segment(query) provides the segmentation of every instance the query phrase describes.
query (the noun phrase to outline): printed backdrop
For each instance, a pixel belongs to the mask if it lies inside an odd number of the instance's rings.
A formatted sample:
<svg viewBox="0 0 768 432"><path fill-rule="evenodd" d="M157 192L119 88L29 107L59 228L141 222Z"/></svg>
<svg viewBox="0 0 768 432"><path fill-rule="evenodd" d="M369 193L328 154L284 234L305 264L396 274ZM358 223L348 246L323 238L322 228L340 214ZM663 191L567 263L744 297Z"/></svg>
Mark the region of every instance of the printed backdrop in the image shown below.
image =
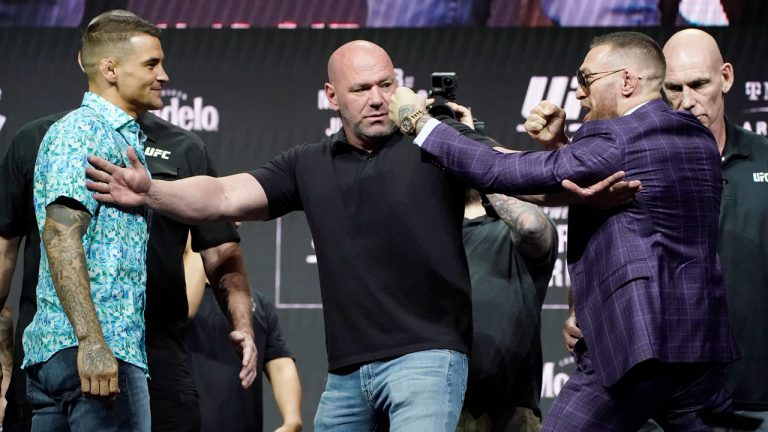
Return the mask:
<svg viewBox="0 0 768 432"><path fill-rule="evenodd" d="M570 131L577 130L582 113L575 95L575 73L593 36L607 31L599 29L399 29L373 30L188 29L166 31L163 43L170 80L164 91L165 107L157 114L183 127L195 131L204 139L221 175L254 169L295 144L320 140L340 128L340 122L322 93L328 55L338 46L352 39L368 39L381 45L392 55L399 83L420 91L429 91L431 72L450 71L458 73L457 100L472 107L474 115L485 122L487 133L513 149L537 149L521 128L528 111L543 98L565 107ZM308 431L324 384L326 366L322 315L313 243L302 213L296 213L268 223L246 223L241 231L252 289L261 290L276 303L283 330L296 357L304 389L303 416ZM4 154L16 129L36 118L77 106L87 85L76 63L79 33L73 29L0 29L0 154ZM711 29L728 60L734 64L736 80L726 102L728 116L748 129L768 135L768 34L764 28ZM543 312L544 357L542 403L545 413L574 367L562 343L561 326L566 314L566 289L569 284L564 255L567 244L567 208L546 209L558 225L561 257L556 266ZM265 427L279 426L279 414L270 395L265 396ZM647 28L643 30L662 43L675 31L670 28ZM19 282L10 303L15 307Z"/></svg>

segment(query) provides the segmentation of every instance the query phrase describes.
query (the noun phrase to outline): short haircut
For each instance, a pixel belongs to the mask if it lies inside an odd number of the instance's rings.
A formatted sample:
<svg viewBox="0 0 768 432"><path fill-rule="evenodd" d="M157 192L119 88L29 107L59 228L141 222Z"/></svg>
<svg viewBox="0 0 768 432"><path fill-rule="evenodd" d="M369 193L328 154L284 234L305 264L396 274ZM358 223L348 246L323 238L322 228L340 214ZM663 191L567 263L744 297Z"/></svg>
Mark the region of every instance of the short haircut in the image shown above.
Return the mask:
<svg viewBox="0 0 768 432"><path fill-rule="evenodd" d="M590 44L590 49L606 45L610 45L612 49L624 51L633 51L639 55L638 59L644 63L658 70L662 78L665 74L666 68L666 62L662 51L658 43L652 38L644 33L628 31L621 31L607 34L595 37Z"/></svg>
<svg viewBox="0 0 768 432"><path fill-rule="evenodd" d="M129 11L121 10L114 10L103 13L92 20L84 31L81 38L81 60L84 71L89 77L97 71L99 60L112 53L116 54L127 45L132 37L143 34L160 38L161 30L153 24L141 18Z"/></svg>

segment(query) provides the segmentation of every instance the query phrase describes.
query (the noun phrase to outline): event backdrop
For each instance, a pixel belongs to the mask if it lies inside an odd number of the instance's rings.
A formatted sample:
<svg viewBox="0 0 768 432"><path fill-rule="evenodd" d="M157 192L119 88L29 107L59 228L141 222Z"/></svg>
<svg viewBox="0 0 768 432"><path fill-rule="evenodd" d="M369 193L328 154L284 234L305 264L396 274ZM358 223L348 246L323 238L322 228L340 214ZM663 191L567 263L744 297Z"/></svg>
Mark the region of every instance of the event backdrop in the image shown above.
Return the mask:
<svg viewBox="0 0 768 432"><path fill-rule="evenodd" d="M474 115L485 121L488 134L511 148L537 149L521 128L526 115L537 102L546 98L566 108L569 132L575 130L583 113L575 97L576 81L574 75L593 36L608 31L604 29L367 29L349 30L207 29L167 30L163 42L170 80L164 91L165 106L158 115L201 135L222 175L254 169L288 147L321 139L339 129L340 122L323 95L327 58L336 47L352 39L368 39L381 45L392 55L399 83L420 91L428 90L432 71L452 71L458 74L457 100L473 108ZM311 236L302 213L296 213L268 223L246 223L240 231L251 284L276 302L283 331L295 355L304 388L303 416L309 431L323 386L327 366L316 263ZM15 131L30 120L78 105L87 84L76 64L78 33L75 29L0 29L0 154L4 154ZM763 28L711 28L727 59L734 64L736 81L726 102L728 116L748 129L768 135L768 32ZM544 358L542 404L546 412L574 366L563 346L560 329L566 314L566 289L569 283L563 254L567 245L567 207L546 209L558 226L560 254L543 311ZM278 426L279 414L269 395L265 397L266 427ZM644 28L646 32L662 43L675 31L670 28ZM768 173L756 173L755 181L768 181ZM17 302L18 280L11 303Z"/></svg>

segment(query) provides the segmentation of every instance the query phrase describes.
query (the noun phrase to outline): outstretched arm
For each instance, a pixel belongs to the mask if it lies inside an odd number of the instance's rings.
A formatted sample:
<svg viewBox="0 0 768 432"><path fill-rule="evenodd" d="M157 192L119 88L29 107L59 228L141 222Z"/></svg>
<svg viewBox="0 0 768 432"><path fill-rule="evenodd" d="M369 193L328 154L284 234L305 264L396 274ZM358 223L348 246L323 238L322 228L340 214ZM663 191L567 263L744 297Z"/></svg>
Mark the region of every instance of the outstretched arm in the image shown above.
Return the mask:
<svg viewBox="0 0 768 432"><path fill-rule="evenodd" d="M172 181L151 180L145 168L139 161L133 149L128 148L128 157L131 162L131 167L119 167L99 157L89 156L89 162L94 166L87 169L87 174L91 181L86 184L98 201L131 207L144 205L182 221L191 224L217 219L240 220L264 220L268 217L267 196L259 183L252 175L244 173L220 178L204 176L198 176Z"/></svg>
<svg viewBox="0 0 768 432"><path fill-rule="evenodd" d="M229 242L201 251L201 255L206 274L214 290L218 303L232 325L232 331L229 336L242 358L242 368L239 376L243 388L248 388L256 378L257 354L254 339L252 320L252 302L250 289L239 244L232 242Z"/></svg>
<svg viewBox="0 0 768 432"><path fill-rule="evenodd" d="M640 180L624 181L625 172L619 171L592 185L585 187L581 187L569 180L562 180L561 185L566 190L543 195L520 195L516 197L530 203L545 206L584 205L596 208L607 209L629 204L634 200L635 196L642 188Z"/></svg>
<svg viewBox="0 0 768 432"><path fill-rule="evenodd" d="M302 427L301 410L301 402L302 392L297 369L294 360L288 356L271 360L265 364L265 372L270 381L275 399L283 419L283 424L276 430L281 432L300 431Z"/></svg>
<svg viewBox="0 0 768 432"><path fill-rule="evenodd" d="M569 179L580 184L591 184L619 170L622 152L611 133L596 134L580 141L578 146L566 146L559 151L541 152L523 152L511 154L503 154L465 137L434 119L430 119L424 126L414 142L450 173L462 178L472 187L488 192L498 192L510 195L548 193L561 190L561 181ZM389 114L391 119L396 122L409 112L419 109L421 101L409 89L400 87L389 101ZM416 122L419 128L425 115Z"/></svg>
<svg viewBox="0 0 768 432"><path fill-rule="evenodd" d="M91 288L82 240L92 216L86 211L55 202L46 207L46 218L42 238L49 264L52 281L59 299L78 340L77 366L81 381L81 389L85 395L106 397L118 394L118 365L113 353L106 343L91 296Z"/></svg>

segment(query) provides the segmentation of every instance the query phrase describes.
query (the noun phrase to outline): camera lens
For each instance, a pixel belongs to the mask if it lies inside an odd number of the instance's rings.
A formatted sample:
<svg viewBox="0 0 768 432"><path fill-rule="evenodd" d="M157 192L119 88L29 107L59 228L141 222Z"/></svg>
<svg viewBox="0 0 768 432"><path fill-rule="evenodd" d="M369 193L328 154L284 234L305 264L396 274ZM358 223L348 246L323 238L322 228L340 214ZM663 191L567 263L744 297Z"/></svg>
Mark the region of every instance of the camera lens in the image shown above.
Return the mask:
<svg viewBox="0 0 768 432"><path fill-rule="evenodd" d="M444 77L443 79L443 83L442 83L444 88L449 88L453 87L454 83L454 82L453 78L449 77Z"/></svg>

